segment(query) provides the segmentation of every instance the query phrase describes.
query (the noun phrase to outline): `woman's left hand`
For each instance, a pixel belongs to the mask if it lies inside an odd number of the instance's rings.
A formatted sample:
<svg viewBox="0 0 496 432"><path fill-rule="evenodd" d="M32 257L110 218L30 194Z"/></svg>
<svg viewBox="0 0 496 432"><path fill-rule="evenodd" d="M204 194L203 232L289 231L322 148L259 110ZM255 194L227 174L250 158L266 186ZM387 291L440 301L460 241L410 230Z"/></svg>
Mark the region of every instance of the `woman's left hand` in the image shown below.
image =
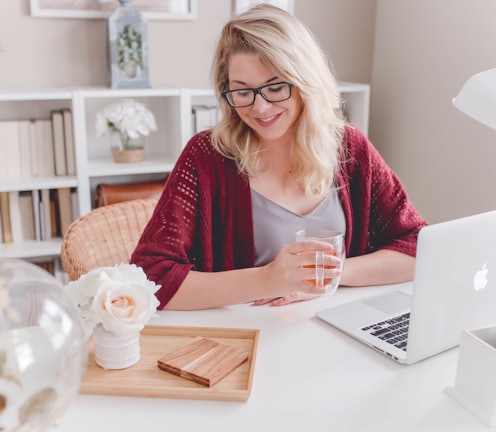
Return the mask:
<svg viewBox="0 0 496 432"><path fill-rule="evenodd" d="M280 306L292 303L301 301L310 300L320 296L319 294L313 294L301 292L294 292L289 295L284 297L271 298L265 299L260 299L253 302L254 305L257 306L268 304L270 303L273 306Z"/></svg>

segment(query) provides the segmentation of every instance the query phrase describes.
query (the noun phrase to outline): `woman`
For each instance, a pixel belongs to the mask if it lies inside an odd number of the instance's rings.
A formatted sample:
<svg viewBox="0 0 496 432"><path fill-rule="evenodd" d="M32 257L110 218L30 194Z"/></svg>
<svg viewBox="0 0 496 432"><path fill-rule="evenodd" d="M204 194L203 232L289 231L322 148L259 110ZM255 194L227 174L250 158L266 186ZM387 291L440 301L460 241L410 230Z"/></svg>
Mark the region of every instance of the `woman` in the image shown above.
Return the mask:
<svg viewBox="0 0 496 432"><path fill-rule="evenodd" d="M328 249L325 243L315 241L295 242L295 231L308 227L326 228L345 232L346 258L342 274L336 269L326 270L326 278L341 277L340 285L355 286L396 283L412 279L418 232L426 223L412 205L402 184L362 133L344 121L340 114L341 102L337 84L323 53L308 29L292 15L270 5L259 5L232 19L222 29L211 71L223 118L213 130L196 134L184 149L169 177L156 209L133 254L132 261L144 269L149 278L162 286L157 295L164 309L202 309L242 303L281 305L315 297L319 292L309 281L315 271L304 267L312 264L314 256L303 251ZM339 258L327 256L327 264L339 265Z"/></svg>

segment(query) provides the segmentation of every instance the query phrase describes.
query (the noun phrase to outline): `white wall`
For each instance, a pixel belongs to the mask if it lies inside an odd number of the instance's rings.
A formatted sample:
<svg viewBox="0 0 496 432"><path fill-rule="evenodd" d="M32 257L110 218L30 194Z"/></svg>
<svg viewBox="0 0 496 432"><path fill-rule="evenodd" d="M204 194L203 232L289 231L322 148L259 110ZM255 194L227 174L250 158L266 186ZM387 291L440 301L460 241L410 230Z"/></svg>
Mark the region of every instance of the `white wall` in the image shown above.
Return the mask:
<svg viewBox="0 0 496 432"><path fill-rule="evenodd" d="M103 86L107 84L106 41L106 22L102 19L58 19L34 18L30 16L29 0L2 0L0 4L0 88L36 88L78 86ZM210 85L210 67L213 50L218 34L223 24L231 17L233 10L233 0L198 0L198 19L194 21L149 21L149 58L150 80L152 85L164 85L206 87ZM372 68L373 38L376 0L296 0L295 14L313 30L334 62L339 77L348 80L370 82Z"/></svg>
<svg viewBox="0 0 496 432"><path fill-rule="evenodd" d="M496 0L296 0L295 14L313 30L332 60L339 79L372 83L370 137L404 182L416 206L430 222L438 221L496 208L496 170L492 167L496 161L496 132L464 116L450 104L467 76L496 66ZM29 15L29 0L7 0L0 3L0 88L37 88L75 86L106 85L105 20L51 19L34 18ZM152 85L162 84L203 87L209 86L209 72L212 53L219 30L232 13L232 0L198 0L198 19L191 22L155 21L149 23L150 61L150 77Z"/></svg>
<svg viewBox="0 0 496 432"><path fill-rule="evenodd" d="M404 182L416 206L431 223L483 211L496 209L496 131L479 124L461 113L452 106L451 101L467 78L477 72L496 67L496 2L492 0L377 0L375 47L373 69L370 137Z"/></svg>

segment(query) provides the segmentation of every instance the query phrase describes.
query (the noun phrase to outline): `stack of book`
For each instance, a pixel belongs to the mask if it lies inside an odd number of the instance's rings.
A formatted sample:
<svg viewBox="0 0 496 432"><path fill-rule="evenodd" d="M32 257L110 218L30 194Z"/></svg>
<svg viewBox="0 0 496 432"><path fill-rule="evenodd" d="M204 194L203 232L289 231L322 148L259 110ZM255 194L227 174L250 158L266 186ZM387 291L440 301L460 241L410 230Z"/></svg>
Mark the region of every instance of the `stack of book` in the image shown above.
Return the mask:
<svg viewBox="0 0 496 432"><path fill-rule="evenodd" d="M68 227L77 214L77 201L76 190L66 187L25 191L0 191L0 241L5 244L22 242L31 240L44 241L63 237Z"/></svg>
<svg viewBox="0 0 496 432"><path fill-rule="evenodd" d="M0 121L0 163L0 179L14 179L34 177L51 176L55 175L59 176L76 175L76 168L74 150L73 128L72 113L70 109L53 110L49 119L16 120L8 121Z"/></svg>

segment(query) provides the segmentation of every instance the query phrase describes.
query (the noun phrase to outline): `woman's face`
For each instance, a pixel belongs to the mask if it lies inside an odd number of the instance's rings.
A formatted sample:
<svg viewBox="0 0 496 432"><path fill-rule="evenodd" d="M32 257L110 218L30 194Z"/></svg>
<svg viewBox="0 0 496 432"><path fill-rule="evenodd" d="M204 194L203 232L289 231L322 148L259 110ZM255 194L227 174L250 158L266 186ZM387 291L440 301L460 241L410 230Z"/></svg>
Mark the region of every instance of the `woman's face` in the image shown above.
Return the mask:
<svg viewBox="0 0 496 432"><path fill-rule="evenodd" d="M297 89L293 87L291 98L281 102L270 102L266 100L258 93L252 105L241 108L235 108L241 120L249 126L259 137L261 141L292 140L293 136L293 127L301 112L301 99ZM263 65L257 54L239 53L231 56L228 67L229 90L249 88L257 88L265 85L285 81Z"/></svg>

